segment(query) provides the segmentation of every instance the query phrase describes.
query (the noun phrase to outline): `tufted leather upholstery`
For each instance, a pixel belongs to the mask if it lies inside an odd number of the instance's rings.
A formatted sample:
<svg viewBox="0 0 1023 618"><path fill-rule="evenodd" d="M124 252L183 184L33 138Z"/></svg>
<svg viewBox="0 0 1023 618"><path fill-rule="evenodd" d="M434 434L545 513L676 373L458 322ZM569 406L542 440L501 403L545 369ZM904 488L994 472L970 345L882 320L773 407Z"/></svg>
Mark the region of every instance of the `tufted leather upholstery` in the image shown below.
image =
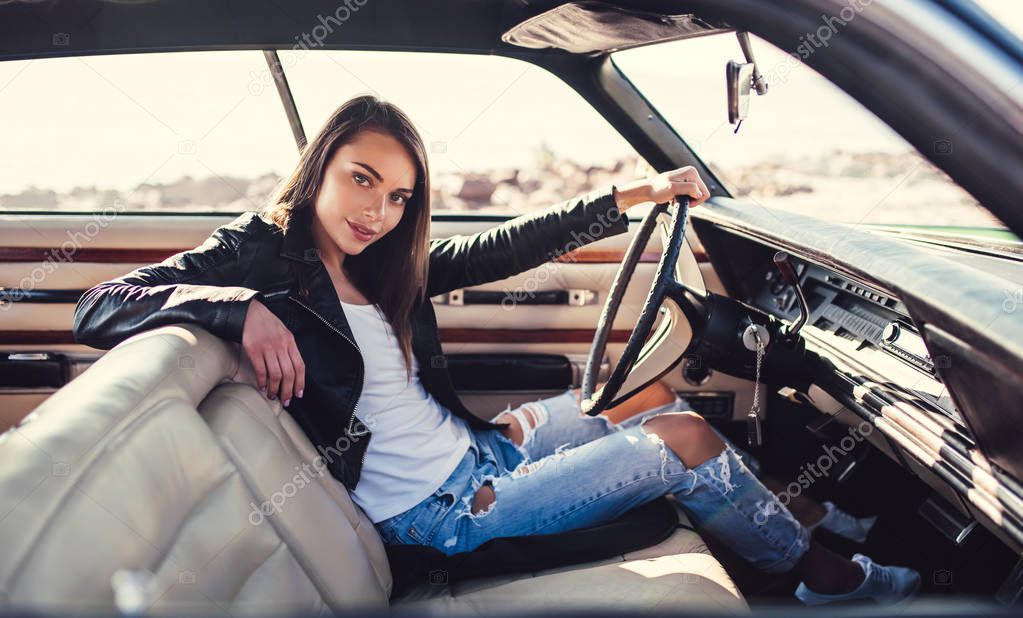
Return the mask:
<svg viewBox="0 0 1023 618"><path fill-rule="evenodd" d="M526 575L471 580L417 590L404 599L390 599L391 576L381 541L368 518L316 460L317 453L277 401L268 401L253 387L251 369L241 362L240 347L189 323L157 328L124 341L54 395L17 426L0 436L0 607L112 611L115 601L111 578L119 570L131 569L148 581L144 605L156 613L189 611L242 613L298 611L315 613L400 605L479 612L510 607L548 609L572 606L671 608L692 606L743 610L746 604L725 572L696 534L683 528L660 545L606 561Z"/></svg>

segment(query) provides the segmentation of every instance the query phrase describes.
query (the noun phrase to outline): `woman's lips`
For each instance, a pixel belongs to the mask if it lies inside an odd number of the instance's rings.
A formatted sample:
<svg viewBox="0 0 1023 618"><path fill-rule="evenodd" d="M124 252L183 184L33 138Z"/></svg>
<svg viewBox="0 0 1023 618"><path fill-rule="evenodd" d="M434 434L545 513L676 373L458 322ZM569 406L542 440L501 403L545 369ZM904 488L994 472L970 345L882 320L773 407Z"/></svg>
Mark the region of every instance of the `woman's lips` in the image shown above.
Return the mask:
<svg viewBox="0 0 1023 618"><path fill-rule="evenodd" d="M359 240L366 241L371 240L375 235L375 233L366 233L359 227L354 224L350 221L346 220L349 226L353 233Z"/></svg>

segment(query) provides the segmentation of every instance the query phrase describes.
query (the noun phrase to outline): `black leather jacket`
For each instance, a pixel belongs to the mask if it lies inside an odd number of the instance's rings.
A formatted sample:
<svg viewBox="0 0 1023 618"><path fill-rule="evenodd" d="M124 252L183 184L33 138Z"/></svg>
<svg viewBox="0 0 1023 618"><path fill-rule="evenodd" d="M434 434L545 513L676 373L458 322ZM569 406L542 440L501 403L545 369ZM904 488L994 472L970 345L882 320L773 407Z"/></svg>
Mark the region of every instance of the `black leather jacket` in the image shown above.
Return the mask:
<svg viewBox="0 0 1023 618"><path fill-rule="evenodd" d="M293 397L287 409L323 457L332 474L350 490L355 488L372 434L356 413L363 382L364 363L329 275L317 255L310 228L311 209L305 209L285 233L255 212L247 212L217 229L199 246L93 287L80 298L75 309L73 331L77 342L107 350L136 333L179 322L197 323L215 335L240 344L249 301L256 297L292 331L307 369L303 398ZM506 278L540 265L573 248L627 231L629 220L618 211L610 185L537 212L516 217L481 233L431 240L427 297ZM455 393L439 339L434 304L428 300L413 308L413 348L423 386L437 401L476 428L502 428L507 424L485 421L466 409ZM304 269L308 288L299 290L298 269Z"/></svg>

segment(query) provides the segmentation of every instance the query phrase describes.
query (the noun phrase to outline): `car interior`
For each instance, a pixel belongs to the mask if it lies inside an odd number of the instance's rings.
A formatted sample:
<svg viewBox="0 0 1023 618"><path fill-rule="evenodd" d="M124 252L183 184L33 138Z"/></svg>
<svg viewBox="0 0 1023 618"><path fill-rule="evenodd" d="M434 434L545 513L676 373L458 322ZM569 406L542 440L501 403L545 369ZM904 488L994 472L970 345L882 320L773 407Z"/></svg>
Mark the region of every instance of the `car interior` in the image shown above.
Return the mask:
<svg viewBox="0 0 1023 618"><path fill-rule="evenodd" d="M880 562L910 566L922 573L920 599L975 614L1015 604L1023 590L1023 456L1017 438L1023 414L1023 245L842 224L736 197L699 151L611 58L616 52L715 36L735 40L747 63L728 67L730 132L757 117L746 105L762 79L747 33L786 51L842 6L822 0L778 1L458 1L436 6L395 1L206 3L16 0L0 3L0 64L103 57L251 51L266 62L278 133L296 153L316 126L300 107L302 82L281 60L301 34L348 10L345 23L317 42L322 49L501 57L538 67L564 84L655 172L694 165L713 195L697 209L683 199L631 214L628 233L586 244L513 277L433 297L442 344L459 398L482 419L577 386L600 410L623 402L656 381L668 387L794 493L835 502L854 515L879 517L862 546L821 529L814 536L838 553L866 552ZM341 613L403 609L450 613L606 611L747 613L792 606L796 578L759 572L693 523L672 496L679 526L658 544L582 564L397 587L380 536L340 482L328 475L304 476L318 453L279 402L262 396L239 347L187 322L153 329L105 351L76 343L70 326L77 301L89 287L202 244L214 229L251 207L247 197L226 210L130 210L101 218L99 206L80 210L13 208L0 196L0 610L48 613ZM846 24L841 36L803 61L875 115L1019 236L1023 116L1012 82L1023 78L1023 47L967 1L873 4ZM478 234L515 215L437 210L431 219L432 238ZM956 148L944 153L933 144L949 135ZM94 86L121 91L103 78Z"/></svg>

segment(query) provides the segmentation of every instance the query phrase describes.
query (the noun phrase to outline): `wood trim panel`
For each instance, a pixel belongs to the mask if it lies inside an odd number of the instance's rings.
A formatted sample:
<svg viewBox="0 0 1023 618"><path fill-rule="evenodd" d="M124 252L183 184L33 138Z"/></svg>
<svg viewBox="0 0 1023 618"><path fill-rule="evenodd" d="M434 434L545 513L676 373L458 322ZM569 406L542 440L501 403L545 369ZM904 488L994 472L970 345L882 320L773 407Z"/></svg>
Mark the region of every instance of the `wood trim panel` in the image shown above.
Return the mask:
<svg viewBox="0 0 1023 618"><path fill-rule="evenodd" d="M0 332L0 345L26 345L49 344L76 344L72 331L28 330L6 330Z"/></svg>
<svg viewBox="0 0 1023 618"><path fill-rule="evenodd" d="M0 247L0 262L44 262L50 260L63 262L120 263L159 263L168 257L186 249L108 248L78 248L66 259L62 251L56 248L24 247Z"/></svg>
<svg viewBox="0 0 1023 618"><path fill-rule="evenodd" d="M586 249L577 249L556 257L553 261L565 263L621 263L624 259L626 251L614 250ZM662 253L654 251L645 251L641 254L640 263L657 263Z"/></svg>
<svg viewBox="0 0 1023 618"><path fill-rule="evenodd" d="M544 329L540 330L494 329L441 328L439 333L442 343L591 343L595 335L595 331L590 329ZM76 344L72 331L26 330L0 331L0 345ZM622 329L612 330L609 339L609 343L626 343L632 331Z"/></svg>
<svg viewBox="0 0 1023 618"><path fill-rule="evenodd" d="M621 263L624 259L626 252L621 250L609 250L580 248L557 257L552 261L575 263ZM662 253L658 251L644 251L639 259L640 263L658 263ZM693 250L695 259L699 263L706 263L710 260L702 247Z"/></svg>

